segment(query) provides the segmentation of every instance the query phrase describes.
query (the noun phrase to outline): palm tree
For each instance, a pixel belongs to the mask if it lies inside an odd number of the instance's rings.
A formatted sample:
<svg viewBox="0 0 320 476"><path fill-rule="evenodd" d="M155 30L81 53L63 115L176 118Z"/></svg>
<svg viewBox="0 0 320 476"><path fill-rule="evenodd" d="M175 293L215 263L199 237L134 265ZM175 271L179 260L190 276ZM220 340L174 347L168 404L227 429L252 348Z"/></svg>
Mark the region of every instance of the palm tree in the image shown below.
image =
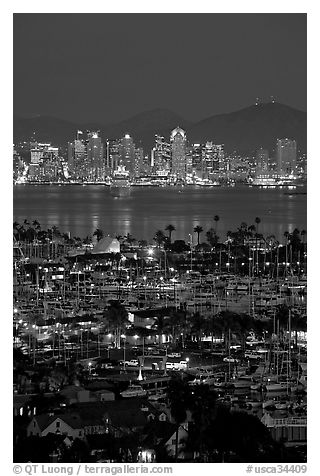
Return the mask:
<svg viewBox="0 0 320 476"><path fill-rule="evenodd" d="M162 230L158 230L155 234L154 238L153 238L154 240L157 244L159 248L160 248L162 244L166 241L166 237Z"/></svg>
<svg viewBox="0 0 320 476"><path fill-rule="evenodd" d="M216 231L212 228L210 228L206 233L207 240L209 244L210 244L212 248L215 248L219 240L219 238L216 233Z"/></svg>
<svg viewBox="0 0 320 476"><path fill-rule="evenodd" d="M170 318L169 323L171 331L172 338L174 343L176 343L178 335L179 336L181 336L182 340L182 346L184 349L184 342L185 336L189 326L189 323L187 319L187 313L185 310L181 309L175 309L170 311Z"/></svg>
<svg viewBox="0 0 320 476"><path fill-rule="evenodd" d="M96 236L98 242L103 238L104 234L103 230L98 228L94 231L93 236Z"/></svg>
<svg viewBox="0 0 320 476"><path fill-rule="evenodd" d="M118 347L120 346L120 337L129 322L128 317L128 313L125 307L118 301L109 301L109 306L105 309L103 313L103 317L104 323L106 328L115 332L115 340Z"/></svg>
<svg viewBox="0 0 320 476"><path fill-rule="evenodd" d="M193 230L196 234L197 232L198 237L197 235L197 243L199 246L200 242L200 233L204 232L203 231L203 228L201 226L197 225L196 228L195 226Z"/></svg>
<svg viewBox="0 0 320 476"><path fill-rule="evenodd" d="M290 239L291 234L287 231L284 232L284 237L286 238L285 255L285 276L287 276L287 272L288 254L288 247Z"/></svg>
<svg viewBox="0 0 320 476"><path fill-rule="evenodd" d="M256 217L255 220L256 226L256 230L258 234L258 227L261 221L262 220L258 217Z"/></svg>
<svg viewBox="0 0 320 476"><path fill-rule="evenodd" d="M191 325L191 332L195 334L196 335L199 348L201 348L202 344L202 339L203 331L205 330L206 326L206 320L203 315L202 315L198 312L197 312L192 316Z"/></svg>
<svg viewBox="0 0 320 476"><path fill-rule="evenodd" d="M18 239L19 242L20 240L20 234L19 230L20 226L18 222L16 221L14 221L13 226L13 232L14 236Z"/></svg>
<svg viewBox="0 0 320 476"><path fill-rule="evenodd" d="M41 228L40 223L36 220L35 219L32 223L33 227L37 230L40 230Z"/></svg>
<svg viewBox="0 0 320 476"><path fill-rule="evenodd" d="M164 229L169 232L169 238L168 236L169 242L170 244L171 242L171 236L173 231L175 231L175 227L171 224L170 224Z"/></svg>
<svg viewBox="0 0 320 476"><path fill-rule="evenodd" d="M217 215L214 216L215 226L215 232L217 232L218 221L220 220L220 217Z"/></svg>
<svg viewBox="0 0 320 476"><path fill-rule="evenodd" d="M151 329L157 331L159 338L159 343L161 346L162 342L161 336L163 335L168 336L170 333L171 326L169 322L169 318L161 314L159 314L156 319L156 322L152 325Z"/></svg>
<svg viewBox="0 0 320 476"><path fill-rule="evenodd" d="M253 234L256 230L256 229L255 225L250 225L248 228L248 234L251 238Z"/></svg>
<svg viewBox="0 0 320 476"><path fill-rule="evenodd" d="M257 275L259 272L259 259L258 242L258 231L259 225L261 221L262 220L258 217L255 218L256 228L256 259Z"/></svg>
<svg viewBox="0 0 320 476"><path fill-rule="evenodd" d="M136 242L136 239L128 232L126 236L124 237L126 242L127 242L129 246Z"/></svg>
<svg viewBox="0 0 320 476"><path fill-rule="evenodd" d="M304 263L304 258L306 250L306 245L305 238L307 234L307 231L303 229L300 234L301 234L302 240L302 248L303 260L302 260Z"/></svg>

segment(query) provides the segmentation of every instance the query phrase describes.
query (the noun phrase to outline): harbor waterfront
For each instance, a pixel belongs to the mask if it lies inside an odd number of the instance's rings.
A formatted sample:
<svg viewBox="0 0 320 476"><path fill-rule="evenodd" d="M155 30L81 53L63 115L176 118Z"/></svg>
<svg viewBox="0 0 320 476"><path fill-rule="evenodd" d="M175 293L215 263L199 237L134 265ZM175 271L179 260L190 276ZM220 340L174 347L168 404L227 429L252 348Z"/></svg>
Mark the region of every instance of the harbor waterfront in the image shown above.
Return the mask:
<svg viewBox="0 0 320 476"><path fill-rule="evenodd" d="M191 243L177 253L169 237L155 244L146 240L136 244L129 236L114 238L96 233L92 240L75 240L53 226L46 231L36 219L14 225L14 287L13 291L14 403L15 422L25 428L27 438L17 434L16 453L22 455L26 445L53 432L72 435L94 453L93 461L120 459L145 462L166 461L234 462L240 459L242 438L251 438L256 447L247 454L278 461L306 462L307 394L307 332L306 321L307 299L306 242L297 228L286 236L286 246L264 241L263 236L242 226L242 232L230 234L228 240L208 248ZM223 453L212 451L210 443L197 450L185 448L185 439L194 446L199 412L208 423L202 425L214 435L220 435L227 419L229 431L237 431L236 444L226 435ZM157 432L159 426L168 432L159 447L146 439L150 431ZM115 443L120 437L126 456L115 452L115 457L106 444ZM177 427L176 407L181 407L185 422ZM126 440L122 435L134 431L135 440ZM77 422L76 430L70 424L71 420Z"/></svg>
<svg viewBox="0 0 320 476"><path fill-rule="evenodd" d="M206 230L213 226L213 218L216 214L220 216L217 233L221 240L226 239L227 232L244 222L252 224L256 216L260 217L259 231L266 236L272 234L276 237L278 241L283 242L285 231L293 232L293 228L306 229L307 221L306 209L307 205L306 187L286 187L268 188L243 186L227 187L198 188L191 186L181 188L171 187L162 188L150 187L133 187L128 196L113 196L108 187L101 185L36 185L20 184L13 187L14 220L21 222L26 218L36 217L44 227L55 226L74 236L84 237L91 234L99 227L107 234L114 235L129 233L138 239L152 240L156 229L163 229L171 222L175 227L173 239L186 239L197 224Z"/></svg>
<svg viewBox="0 0 320 476"><path fill-rule="evenodd" d="M170 13L174 5L162 13L76 13L15 13L13 17L13 121L12 154L13 218L12 321L13 378L9 385L13 401L13 453L2 444L4 456L14 458L13 473L35 471L46 462L51 473L78 472L186 472L185 464L200 463L202 473L228 470L228 474L269 472L304 473L312 467L307 429L311 409L307 367L308 353L308 277L313 277L309 259L311 236L307 230L307 199L308 161L306 81L307 14L282 9L280 13L231 13Z"/></svg>

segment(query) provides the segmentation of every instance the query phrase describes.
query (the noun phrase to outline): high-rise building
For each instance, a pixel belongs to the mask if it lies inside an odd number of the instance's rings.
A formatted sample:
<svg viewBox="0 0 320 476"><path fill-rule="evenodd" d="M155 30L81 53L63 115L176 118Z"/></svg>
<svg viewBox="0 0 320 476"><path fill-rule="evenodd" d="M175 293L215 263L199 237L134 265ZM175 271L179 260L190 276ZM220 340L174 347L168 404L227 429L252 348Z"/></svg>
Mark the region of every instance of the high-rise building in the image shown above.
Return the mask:
<svg viewBox="0 0 320 476"><path fill-rule="evenodd" d="M159 135L155 135L155 146L153 149L153 167L156 172L163 171L170 171L171 167L171 144L165 141L164 137Z"/></svg>
<svg viewBox="0 0 320 476"><path fill-rule="evenodd" d="M54 147L49 143L40 143L35 141L30 144L30 155L31 159L28 171L28 177L33 180L39 181L46 180L53 180L57 178L58 170L60 165L59 152L59 147Z"/></svg>
<svg viewBox="0 0 320 476"><path fill-rule="evenodd" d="M203 168L202 158L203 152L202 153L203 147L203 145L199 143L194 143L192 146L192 167L194 171L200 173L201 177L202 176Z"/></svg>
<svg viewBox="0 0 320 476"><path fill-rule="evenodd" d="M187 174L191 175L193 171L192 162L193 157L192 154L192 147L190 146L186 146L186 174Z"/></svg>
<svg viewBox="0 0 320 476"><path fill-rule="evenodd" d="M107 168L111 173L115 170L120 166L121 152L121 143L120 139L113 139L111 140L107 140L106 145L106 164Z"/></svg>
<svg viewBox="0 0 320 476"><path fill-rule="evenodd" d="M224 158L224 144L216 144L214 145L213 158L213 172L218 172L220 169L221 163L223 162Z"/></svg>
<svg viewBox="0 0 320 476"><path fill-rule="evenodd" d="M77 138L72 142L68 143L68 172L70 177L75 180L86 180L89 174L87 168L87 151L86 142L82 138L82 131L77 131Z"/></svg>
<svg viewBox="0 0 320 476"><path fill-rule="evenodd" d="M286 138L284 139L278 139L277 142L276 149L277 167L277 171L279 175L290 175L296 173L297 149L297 145L296 141Z"/></svg>
<svg viewBox="0 0 320 476"><path fill-rule="evenodd" d="M105 172L104 149L102 140L99 135L101 131L87 131L87 163L89 175L89 179L95 181L99 181L104 180L105 176Z"/></svg>
<svg viewBox="0 0 320 476"><path fill-rule="evenodd" d="M143 163L144 159L143 148L141 147L137 147L139 148L135 148L135 152L133 168L133 177L139 177L143 172Z"/></svg>
<svg viewBox="0 0 320 476"><path fill-rule="evenodd" d="M267 149L266 149L261 148L257 150L256 155L256 166L255 173L256 177L261 176L268 175L269 171L269 153Z"/></svg>
<svg viewBox="0 0 320 476"><path fill-rule="evenodd" d="M203 174L209 177L211 174L219 172L221 163L223 162L224 156L224 146L221 144L215 144L211 141L207 141L205 145L203 146L202 151L202 168Z"/></svg>
<svg viewBox="0 0 320 476"><path fill-rule="evenodd" d="M151 163L150 159L148 155L144 155L142 165L142 169L141 174L144 175L150 175L151 171Z"/></svg>
<svg viewBox="0 0 320 476"><path fill-rule="evenodd" d="M125 135L120 141L121 146L120 149L120 165L124 166L126 170L128 170L131 176L135 175L134 174L135 151L135 145L132 138L129 134L125 134Z"/></svg>
<svg viewBox="0 0 320 476"><path fill-rule="evenodd" d="M186 175L186 132L178 126L171 133L170 139L171 143L172 151L172 172L176 177L181 179L185 179Z"/></svg>

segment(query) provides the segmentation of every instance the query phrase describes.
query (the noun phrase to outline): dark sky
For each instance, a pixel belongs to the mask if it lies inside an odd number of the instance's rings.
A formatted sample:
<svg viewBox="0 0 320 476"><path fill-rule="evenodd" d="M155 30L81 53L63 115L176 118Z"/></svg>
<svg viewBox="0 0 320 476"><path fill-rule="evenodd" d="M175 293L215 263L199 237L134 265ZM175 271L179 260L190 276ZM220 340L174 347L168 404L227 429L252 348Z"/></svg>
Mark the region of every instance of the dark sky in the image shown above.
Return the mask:
<svg viewBox="0 0 320 476"><path fill-rule="evenodd" d="M256 96L267 97L273 94L278 101L306 111L307 92L306 81L306 14L96 14L14 14L14 112L18 114L44 114L79 122L92 120L106 123L121 120L143 111L155 108L168 108L191 120L198 120L214 114L232 111L253 103Z"/></svg>

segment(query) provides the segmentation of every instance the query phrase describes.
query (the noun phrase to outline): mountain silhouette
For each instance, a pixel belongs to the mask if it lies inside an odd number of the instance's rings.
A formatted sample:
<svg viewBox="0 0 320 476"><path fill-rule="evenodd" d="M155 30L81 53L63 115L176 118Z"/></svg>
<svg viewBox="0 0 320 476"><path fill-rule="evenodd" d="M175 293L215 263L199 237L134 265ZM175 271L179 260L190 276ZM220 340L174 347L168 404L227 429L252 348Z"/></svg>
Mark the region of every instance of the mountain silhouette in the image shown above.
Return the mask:
<svg viewBox="0 0 320 476"><path fill-rule="evenodd" d="M250 106L237 111L225 114L213 115L196 123L187 120L167 109L157 109L146 111L114 124L105 125L97 123L80 124L48 116L39 116L31 118L26 118L15 116L13 125L14 137L14 142L27 141L34 137L39 141L49 141L59 146L66 147L68 141L72 141L75 137L77 130L100 130L102 138L117 139L128 133L133 137L135 144L144 147L145 153L149 153L154 144L154 138L155 134L163 135L168 140L172 129L179 126L186 130L188 143L211 141L217 144L224 144L226 152L238 151L240 153L253 153L260 147L266 148L271 152L275 147L276 139L286 137L297 140L298 147L302 152L306 152L307 142L307 113L279 103L274 102Z"/></svg>

